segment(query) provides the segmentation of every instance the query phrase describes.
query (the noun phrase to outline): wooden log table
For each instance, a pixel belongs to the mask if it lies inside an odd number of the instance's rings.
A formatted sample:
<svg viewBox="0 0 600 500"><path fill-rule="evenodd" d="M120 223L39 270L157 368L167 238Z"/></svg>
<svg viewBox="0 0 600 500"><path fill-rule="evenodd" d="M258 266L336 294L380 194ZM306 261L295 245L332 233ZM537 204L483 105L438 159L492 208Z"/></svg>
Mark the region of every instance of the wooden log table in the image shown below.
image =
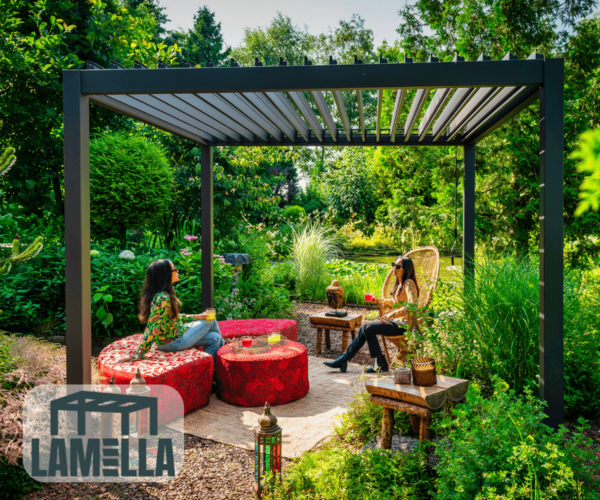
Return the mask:
<svg viewBox="0 0 600 500"><path fill-rule="evenodd" d="M321 313L314 316L309 317L311 327L317 329L317 343L316 350L317 354L321 354L322 350L322 332L325 331L325 341L327 349L331 349L330 330L342 331L342 352L346 351L348 344L348 333L350 333L353 340L356 336L356 329L360 327L362 323L362 315L351 315L350 313L344 317L325 316L325 313Z"/></svg>
<svg viewBox="0 0 600 500"><path fill-rule="evenodd" d="M431 413L442 409L447 399L457 403L463 400L468 388L468 380L460 379L438 375L436 385L429 387L421 387L410 384L395 384L392 377L367 379L366 388L371 395L369 399L371 403L383 406L382 438L381 449L391 449L394 422L394 411L402 411L410 415L412 429L419 437L420 442L429 440L429 429L431 422Z"/></svg>

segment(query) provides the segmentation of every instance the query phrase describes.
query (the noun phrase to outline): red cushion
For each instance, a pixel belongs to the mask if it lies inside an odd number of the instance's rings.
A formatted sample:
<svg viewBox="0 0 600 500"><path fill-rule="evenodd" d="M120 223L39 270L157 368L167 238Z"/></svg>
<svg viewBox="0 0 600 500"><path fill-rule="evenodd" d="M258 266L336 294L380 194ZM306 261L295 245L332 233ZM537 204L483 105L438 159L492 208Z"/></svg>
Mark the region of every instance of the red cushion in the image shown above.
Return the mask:
<svg viewBox="0 0 600 500"><path fill-rule="evenodd" d="M113 366L114 360L134 356L142 339L143 334L135 334L116 341L107 346L100 354L98 360L98 367L104 378L103 382L107 383L113 375L117 385L128 385L133 378L138 367L147 385L164 385L169 386L177 390L183 400L185 414L206 405L210 397L212 386L213 360L212 356L203 352L203 348L194 348L173 352L160 351L154 344L141 361L122 363ZM159 426L171 420L177 415L169 415L168 404L160 404L163 400L159 398Z"/></svg>
<svg viewBox="0 0 600 500"><path fill-rule="evenodd" d="M287 339L295 342L298 338L298 324L295 320L287 319L250 319L246 320L234 320L218 321L219 328L226 342L230 342L238 340L244 336L250 336L255 337L276 332L281 332Z"/></svg>
<svg viewBox="0 0 600 500"><path fill-rule="evenodd" d="M273 406L297 400L305 396L309 389L308 368L308 357L306 347L296 342L288 341L286 345L272 348L267 353L255 355L246 355L233 353L231 345L222 346L217 353L217 393L222 400L228 403L248 407L256 407L263 406L266 401Z"/></svg>

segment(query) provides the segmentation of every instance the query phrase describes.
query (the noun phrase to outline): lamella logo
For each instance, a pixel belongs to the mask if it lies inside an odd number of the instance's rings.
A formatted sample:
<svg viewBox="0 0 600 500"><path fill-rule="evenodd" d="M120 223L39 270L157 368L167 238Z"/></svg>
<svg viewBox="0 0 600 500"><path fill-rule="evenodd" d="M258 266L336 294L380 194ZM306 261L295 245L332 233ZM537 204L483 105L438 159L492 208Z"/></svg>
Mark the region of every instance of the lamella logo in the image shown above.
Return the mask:
<svg viewBox="0 0 600 500"><path fill-rule="evenodd" d="M183 402L178 392L171 387L158 385L140 387L135 385L121 387L113 383L109 386L39 386L28 393L24 406L23 439L23 458L25 469L35 480L47 482L97 482L168 481L174 479L183 466Z"/></svg>

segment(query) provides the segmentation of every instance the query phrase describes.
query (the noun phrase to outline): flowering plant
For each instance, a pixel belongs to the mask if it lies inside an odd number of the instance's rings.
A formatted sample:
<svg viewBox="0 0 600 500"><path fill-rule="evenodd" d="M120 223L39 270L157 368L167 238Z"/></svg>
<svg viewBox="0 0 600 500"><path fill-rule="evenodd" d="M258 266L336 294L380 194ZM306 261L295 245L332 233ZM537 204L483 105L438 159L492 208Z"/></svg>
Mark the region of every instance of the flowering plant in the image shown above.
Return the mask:
<svg viewBox="0 0 600 500"><path fill-rule="evenodd" d="M119 254L119 257L122 259L127 259L131 260L135 259L135 255L129 250L125 250Z"/></svg>

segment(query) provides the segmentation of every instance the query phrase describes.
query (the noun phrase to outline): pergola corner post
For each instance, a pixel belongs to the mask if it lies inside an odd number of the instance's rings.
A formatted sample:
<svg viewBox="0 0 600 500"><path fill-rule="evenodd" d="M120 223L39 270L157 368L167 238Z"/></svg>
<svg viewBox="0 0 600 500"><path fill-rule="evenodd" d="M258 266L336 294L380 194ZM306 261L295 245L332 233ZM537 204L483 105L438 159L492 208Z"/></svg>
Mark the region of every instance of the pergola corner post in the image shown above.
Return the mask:
<svg viewBox="0 0 600 500"><path fill-rule="evenodd" d="M209 308L213 308L214 302L214 270L213 265L214 243L214 216L213 193L213 151L211 145L201 145L201 231L202 269L202 310Z"/></svg>
<svg viewBox="0 0 600 500"><path fill-rule="evenodd" d="M90 214L89 171L89 97L81 94L81 72L77 70L64 70L63 74L64 148L65 226L65 268L66 314L67 384L91 384L91 280L90 257Z"/></svg>
<svg viewBox="0 0 600 500"><path fill-rule="evenodd" d="M474 276L475 252L475 156L476 148L475 144L464 145L464 166L463 189L463 252L462 256L463 268L463 274L465 281Z"/></svg>
<svg viewBox="0 0 600 500"><path fill-rule="evenodd" d="M540 398L547 402L547 424L555 429L564 421L563 338L563 246L564 174L563 170L564 138L564 61L560 59L551 59L544 62L544 84L540 91L540 237L539 245L540 257L540 296L539 331L540 366Z"/></svg>

